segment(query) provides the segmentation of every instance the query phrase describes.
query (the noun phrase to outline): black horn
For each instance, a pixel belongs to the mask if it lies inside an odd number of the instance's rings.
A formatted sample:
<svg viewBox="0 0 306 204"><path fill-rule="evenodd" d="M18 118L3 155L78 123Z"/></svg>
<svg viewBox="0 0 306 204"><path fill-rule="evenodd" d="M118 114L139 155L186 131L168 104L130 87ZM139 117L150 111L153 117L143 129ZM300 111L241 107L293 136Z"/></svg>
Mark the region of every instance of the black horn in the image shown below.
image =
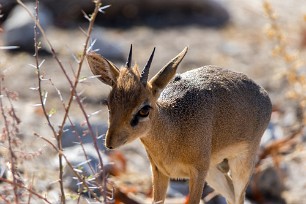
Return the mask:
<svg viewBox="0 0 306 204"><path fill-rule="evenodd" d="M140 78L140 80L145 86L147 83L149 72L150 67L154 56L155 48L155 46L150 57L147 63L142 71Z"/></svg>
<svg viewBox="0 0 306 204"><path fill-rule="evenodd" d="M132 43L130 46L130 49L128 57L126 64L126 66L125 67L129 69L131 68L132 53Z"/></svg>

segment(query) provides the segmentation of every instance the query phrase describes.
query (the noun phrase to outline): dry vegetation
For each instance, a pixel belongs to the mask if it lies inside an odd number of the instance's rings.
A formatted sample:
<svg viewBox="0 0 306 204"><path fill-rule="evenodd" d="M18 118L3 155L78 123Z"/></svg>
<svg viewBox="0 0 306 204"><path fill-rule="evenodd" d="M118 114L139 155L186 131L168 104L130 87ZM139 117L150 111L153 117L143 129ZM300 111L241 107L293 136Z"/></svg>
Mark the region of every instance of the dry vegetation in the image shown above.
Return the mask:
<svg viewBox="0 0 306 204"><path fill-rule="evenodd" d="M57 183L59 184L60 193L59 197L60 203L66 203L67 196L64 187L64 180L63 176L64 172L64 161L84 187L80 190L80 194L73 199L78 199L82 192L90 192L90 195L97 201L105 203L109 201L105 189L107 180L105 179L95 182L101 174L100 172L104 172L102 157L98 151L97 140L97 136L94 131L89 120L90 115L85 112L81 97L76 88L80 82L80 75L87 50L89 46L90 35L92 30L95 19L102 7L101 1L96 1L95 11L89 16L84 16L89 20L88 30L83 32L86 37L83 50L79 57L74 57L78 65L73 77L69 76L66 69L60 60L39 22L38 16L39 10L39 1L36 1L36 16L32 15L30 11L29 12L35 23L34 30L35 52L34 56L35 60L35 64L30 64L31 67L36 69L37 81L37 87L30 88L36 91L39 103L35 104L40 110L55 141L55 142L38 133L34 133L33 136L37 137L43 141L58 154L58 164L59 166ZM1 111L4 123L2 138L1 139L7 149L5 157L8 162L12 180L4 178L1 178L2 181L11 185L1 194L1 198L8 203L14 202L17 203L26 202L31 203L32 196L51 204L47 196L41 195L41 192L38 193L34 186L26 182L27 178L23 178L20 174L18 168L23 160L38 154L38 153L33 154L21 149L21 140L19 137L19 130L18 125L20 121L17 116L12 101L17 99L17 93L13 94L4 87L3 88L5 75L2 75L1 88ZM84 120L93 139L95 147L99 156L100 165L97 170L92 167L92 174L87 177L83 175L82 169L78 169L70 163L63 151L62 142L62 138L64 130L64 126L67 122L74 126L70 118L70 113L73 102L82 111ZM64 75L70 87L70 92L69 97L65 100L62 95L60 90L56 87L51 78L46 78L45 74L41 71L44 61L39 58L40 43L37 38L40 32L47 43L57 64L60 69L60 73ZM48 92L45 88L46 82L55 89L58 95L57 99L57 103L62 104L62 112L60 122L54 123L51 119L52 115L58 110L47 106L48 98ZM88 184L94 180L95 188L97 188L102 196L98 197L96 192ZM28 9L21 1L17 1L27 10ZM5 103L7 100L9 104L8 108ZM84 148L84 153L87 158L87 153Z"/></svg>
<svg viewBox="0 0 306 204"><path fill-rule="evenodd" d="M103 118L104 122L107 116L105 108L96 103L85 102L105 97L105 93L97 94L96 84L95 77L91 77L84 62L84 58L90 44L90 37L96 17L103 8L101 3L97 0L92 14L84 16L89 20L86 30L80 30L77 39L82 41L73 42L83 46L78 54L72 54L72 58L66 55L60 55L55 47L53 42L40 26L37 16L31 16L36 23L34 30L36 34L41 33L44 42L52 52L52 59L45 59L39 56L40 42L35 37L35 56L26 56L21 54L17 56L5 55L6 59L0 59L0 108L1 116L0 123L2 130L0 140L0 203L115 203L134 203L127 194L142 194L142 198L150 196L150 182L141 176L129 178L128 174L114 173L118 178L110 178L103 166L103 159L96 141L101 138L91 124ZM237 60L235 54L231 52L216 56L207 57L208 50L204 51L206 56L199 55L200 46L192 48L197 42L189 41L179 35L176 43L162 47L160 53L168 49L175 49L183 46L182 43L190 43L191 56L184 65L193 66L202 65L207 62L217 64L218 60L223 65L237 65L237 71L244 71L253 76L270 91L274 104L273 123L282 130L284 136L280 136L265 145L261 150L255 174L258 174L268 166L273 166L282 174L284 165L288 165L288 169L298 167L305 171L306 153L305 149L306 97L306 81L305 62L303 58L306 45L306 39L305 22L299 34L300 38L299 44L292 44L292 40L287 37L290 30L283 26L281 18L282 13L276 14L277 10L267 1L263 1L261 10L266 16L266 26L265 31L258 34L262 36L260 44L267 49L258 51L269 57L253 56L265 61L256 63L255 69L262 69L262 74L257 70L247 70L241 61L246 60L250 64L249 58ZM91 167L91 174L88 175L69 161L62 147L62 137L66 124L75 127L77 123L87 128L92 138L100 163L99 168ZM154 34L164 36L162 40L152 39L158 49L159 43L168 42L175 35L182 32L188 37L201 34L201 28L188 28L194 32L179 28L175 30L157 31L153 34L148 30L138 27L126 33L121 33L126 38L131 40L128 44L135 42L134 37L145 44L139 45L140 49L152 44L142 38L151 38ZM294 184L292 174L288 173L283 181L287 188L283 194L284 199L289 203L302 203L304 194L292 191L306 184L306 178L300 178L302 185ZM66 168L71 170L78 181L82 183L78 193L73 192L65 187L63 175ZM215 41L233 36L235 25L230 25L217 36ZM11 66L18 66L23 69L32 70L23 76L8 76L12 69L18 69ZM234 46L243 36L242 42L248 42L247 36L251 32L247 30L227 46ZM51 168L51 155L56 157L57 168ZM175 50L164 56L157 53L156 58L168 58ZM136 55L140 56L140 62L148 56L136 51ZM121 31L115 30L112 37L115 41ZM90 198L83 198L82 193L90 192ZM128 185L125 179L135 182L135 185ZM257 193L257 202L261 203L261 194ZM305 15L297 17L306 22ZM19 62L11 63L10 57ZM255 54L246 49L248 55ZM19 87L18 92L11 87ZM165 37L167 31L171 37ZM270 69L264 66L276 66ZM212 42L209 49L216 44ZM88 154L83 147L84 155ZM252 185L256 187L256 179ZM30 61L30 66L24 63ZM155 62L159 65L164 62ZM204 43L209 44L205 38ZM78 139L83 136L77 135ZM85 93L89 98L85 98Z"/></svg>

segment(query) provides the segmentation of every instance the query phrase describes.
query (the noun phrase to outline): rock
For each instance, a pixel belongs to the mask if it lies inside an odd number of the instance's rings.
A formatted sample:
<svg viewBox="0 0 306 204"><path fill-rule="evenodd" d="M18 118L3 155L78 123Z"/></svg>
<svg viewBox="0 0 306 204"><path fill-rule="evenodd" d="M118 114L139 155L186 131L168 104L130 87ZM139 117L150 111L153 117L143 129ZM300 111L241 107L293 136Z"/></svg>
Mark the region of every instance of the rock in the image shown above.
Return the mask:
<svg viewBox="0 0 306 204"><path fill-rule="evenodd" d="M269 144L274 141L281 139L284 137L283 129L277 124L272 121L271 121L268 126L263 136L262 137L260 146L263 147L267 146Z"/></svg>
<svg viewBox="0 0 306 204"><path fill-rule="evenodd" d="M62 138L62 145L65 150L68 147L73 147L71 146L77 145L81 142L84 144L90 143L92 144L94 143L93 138L90 134L87 127L84 127L78 124L74 126L68 125L64 127L64 130ZM102 124L98 125L96 124L92 124L93 131L97 139L97 144L100 150L105 150L104 142L105 134L108 128L107 124Z"/></svg>
<svg viewBox="0 0 306 204"><path fill-rule="evenodd" d="M16 4L16 2L12 0L0 0L0 23L5 21L9 12L13 9Z"/></svg>
<svg viewBox="0 0 306 204"><path fill-rule="evenodd" d="M126 26L130 27L132 25L142 24L148 26L160 27L171 26L188 25L195 24L204 26L219 27L225 25L229 20L229 14L225 8L218 2L211 0L192 0L188 1L182 0L170 0L166 1L160 0L118 0L114 2L110 0L103 1L103 5L111 5L111 7L106 9L105 15L100 16L101 22L110 26L118 25L121 26Z"/></svg>
<svg viewBox="0 0 306 204"><path fill-rule="evenodd" d="M19 46L19 50L23 50L27 51L34 52L34 24L33 20L27 12L21 5L17 5L11 12L6 20L3 25L4 32L3 37L5 45L10 46ZM53 20L52 15L48 9L42 5L40 5L39 10L39 20L42 27L46 29L52 24ZM35 3L26 3L26 5L34 16L35 13Z"/></svg>
<svg viewBox="0 0 306 204"><path fill-rule="evenodd" d="M111 151L106 154L100 150L97 151L93 145L94 144L87 143L82 145L75 145L68 147L64 148L64 154L75 170L73 170L66 164L66 160L64 160L64 183L65 187L77 193L82 192L83 195L90 197L93 197L90 193L86 191L81 181L77 177L74 172L74 171L78 173L82 178L86 178L87 184L98 197L101 193L98 187L103 185L103 178L109 175L118 176L126 172L126 160L123 154L119 151ZM58 170L58 155L53 160L53 166ZM102 159L104 169L100 170L100 161L98 153L100 154Z"/></svg>
<svg viewBox="0 0 306 204"><path fill-rule="evenodd" d="M62 27L66 27L75 26L74 23L75 25L76 20L80 19L80 17L84 19L82 11L85 11L92 12L94 7L94 3L92 1L84 0L67 0L63 1L51 0L40 0L41 4L42 3L48 7L52 14L54 18L54 21L55 25Z"/></svg>
<svg viewBox="0 0 306 204"><path fill-rule="evenodd" d="M3 158L0 157L0 178L7 178L7 167L5 163ZM0 182L1 184L1 180Z"/></svg>
<svg viewBox="0 0 306 204"><path fill-rule="evenodd" d="M282 194L285 189L282 178L283 178L285 173L284 169L276 169L276 167L274 167L270 166L259 172L254 174L251 180L250 184L247 189L246 194L248 198L255 201L259 203L275 203L282 204L286 203L282 197Z"/></svg>
<svg viewBox="0 0 306 204"><path fill-rule="evenodd" d="M204 198L205 202L205 204L227 204L225 198L218 194L214 196L207 201L206 200L207 196L214 191L209 185L205 185L203 190L203 194L202 197Z"/></svg>
<svg viewBox="0 0 306 204"><path fill-rule="evenodd" d="M167 192L167 197L174 198L187 197L189 193L189 185L187 180L171 180ZM207 204L226 204L226 200L220 195L216 195L208 201L204 202ZM214 191L209 185L205 185L203 190L203 194L202 197L204 198L209 194Z"/></svg>
<svg viewBox="0 0 306 204"><path fill-rule="evenodd" d="M112 60L117 61L115 60L121 61L125 60L126 57L122 47L117 43L116 42L112 42L108 40L107 41L104 35L103 37L103 30L101 29L96 30L96 28L92 33L91 37L93 42L94 40L95 42L92 47L92 50L98 50L95 52L101 55L110 60Z"/></svg>
<svg viewBox="0 0 306 204"><path fill-rule="evenodd" d="M183 0L170 0L166 1L160 0L109 0L102 1L103 5L111 5L111 7L106 9L103 15L99 15L98 19L103 25L116 26L128 26L142 24L148 26L163 27L167 26L188 25L194 24L213 27L220 27L226 25L230 18L230 15L219 1L207 0L191 0L187 1ZM85 0L69 0L65 1L45 0L40 0L40 8L43 4L48 9L48 13L51 14L55 24L64 27L68 27L75 24L76 20L84 19L82 11L88 13L92 12L94 6L93 2ZM8 1L4 1L5 16L15 4ZM28 0L31 2L36 2L33 0Z"/></svg>
<svg viewBox="0 0 306 204"><path fill-rule="evenodd" d="M100 163L98 154L96 150L92 144L84 144L83 146L87 155L87 159L86 157L81 146L81 145L71 147L64 149L64 153L69 161L77 172L84 178L88 178L87 181L87 185L92 188L93 191L98 195L100 195L100 191L96 188L102 184L103 176L110 174L114 167L111 163L108 156L100 151L99 152L102 157L103 165L103 171L105 172L100 172L99 167ZM64 183L66 187L75 192L83 192L84 195L91 196L86 190L85 192L83 187L82 182L79 181L70 167L64 164L64 179L65 179ZM57 166L58 161L57 157L53 159ZM98 175L96 178L94 177L97 173Z"/></svg>
<svg viewBox="0 0 306 204"><path fill-rule="evenodd" d="M171 180L169 184L169 186L167 192L167 197L174 198L182 197L186 197L187 196L189 192L189 188L188 181L184 180Z"/></svg>

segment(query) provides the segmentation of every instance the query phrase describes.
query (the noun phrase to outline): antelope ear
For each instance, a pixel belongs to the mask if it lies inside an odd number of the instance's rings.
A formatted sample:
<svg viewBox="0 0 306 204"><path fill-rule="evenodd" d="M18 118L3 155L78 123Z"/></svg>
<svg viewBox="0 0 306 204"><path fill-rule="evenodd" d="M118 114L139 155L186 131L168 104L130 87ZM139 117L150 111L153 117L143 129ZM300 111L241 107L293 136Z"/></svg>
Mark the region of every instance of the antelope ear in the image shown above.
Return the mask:
<svg viewBox="0 0 306 204"><path fill-rule="evenodd" d="M94 52L89 52L86 56L89 66L91 70L94 75L100 75L99 79L104 83L110 86L114 86L116 84L117 78L119 75L119 69L111 62L100 55Z"/></svg>
<svg viewBox="0 0 306 204"><path fill-rule="evenodd" d="M180 53L174 58L158 72L149 82L152 88L152 93L156 96L158 96L160 93L166 86L173 77L175 74L178 66L186 54L188 50L188 47L185 47L181 53Z"/></svg>

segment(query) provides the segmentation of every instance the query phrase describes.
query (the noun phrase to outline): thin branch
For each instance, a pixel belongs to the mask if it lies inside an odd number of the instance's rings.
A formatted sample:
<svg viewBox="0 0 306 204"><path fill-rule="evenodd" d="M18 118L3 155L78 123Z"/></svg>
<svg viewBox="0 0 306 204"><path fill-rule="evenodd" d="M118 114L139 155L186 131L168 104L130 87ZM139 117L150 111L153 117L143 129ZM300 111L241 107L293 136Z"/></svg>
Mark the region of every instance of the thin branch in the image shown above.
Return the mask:
<svg viewBox="0 0 306 204"><path fill-rule="evenodd" d="M19 183L15 183L14 181L11 181L7 179L3 178L0 177L0 181L10 184L15 187L15 186L19 188L25 189L26 190L30 193L34 195L40 199L47 203L52 204L51 202L47 200L47 199L36 192L30 188L27 187Z"/></svg>
<svg viewBox="0 0 306 204"><path fill-rule="evenodd" d="M44 137L39 135L38 133L34 133L34 136L36 136L41 139L48 143L52 148L53 146L53 148L56 152L60 151L58 149L51 141Z"/></svg>
<svg viewBox="0 0 306 204"><path fill-rule="evenodd" d="M86 35L86 38L83 50L81 57L79 61L79 65L77 70L74 83L71 87L72 88L70 96L67 107L68 111L65 115L61 125L61 127L59 131L59 136L61 136L63 132L64 125L65 125L69 110L74 97L78 98L78 94L77 93L76 88L79 82L79 79L82 67L86 54L87 49L89 42L91 33L93 29L95 18L96 20L97 15L99 12L100 4L101 6L100 0L99 0L94 3L96 4L95 9L92 14L89 23L90 21ZM80 106L80 100L77 100ZM83 113L85 112L82 109Z"/></svg>
<svg viewBox="0 0 306 204"><path fill-rule="evenodd" d="M4 199L2 200L5 201L6 204L10 204L12 203L8 200L6 198L4 195L0 195L0 198ZM1 178L1 177L0 176L0 178Z"/></svg>
<svg viewBox="0 0 306 204"><path fill-rule="evenodd" d="M14 153L12 145L12 136L11 134L9 125L9 121L6 114L5 113L2 97L0 97L0 105L1 113L3 118L4 124L6 131L8 142L8 146L10 156L10 160L11 170L13 177L13 181L14 183L18 183L16 168L16 156ZM13 187L15 202L17 204L19 203L18 190L17 186L15 184ZM0 85L0 95L2 95L2 89L3 91L2 84L4 80L4 76L1 76ZM6 93L8 100L10 100L10 98L6 90L5 94Z"/></svg>
<svg viewBox="0 0 306 204"><path fill-rule="evenodd" d="M29 193L28 202L26 203L30 204L31 203L31 199L33 194L31 192ZM34 176L32 175L31 183L29 189L33 189L32 188L34 181Z"/></svg>
<svg viewBox="0 0 306 204"><path fill-rule="evenodd" d="M94 1L96 6L90 18L90 22L87 30L85 43L84 45L83 52L78 63L78 67L73 83L66 71L58 57L52 45L48 39L37 17L38 10L35 17L24 4L20 0L16 0L23 7L24 7L35 23L35 28L39 30L42 36L47 43L52 53L62 72L66 78L70 85L71 89L70 95L66 107L64 104L65 112L61 124L60 128L56 134L56 132L52 124L48 122L50 126L57 141L57 150L59 154L60 176L59 182L62 187L62 162L61 158L64 157L71 169L73 169L72 165L69 163L62 150L62 137L66 120L69 119L69 113L71 106L72 102L75 96L77 102L85 117L88 124L88 128L92 135L94 135L86 113L82 105L82 102L79 97L76 90L79 80L81 71L86 54L91 32L92 32L93 26L101 5L101 0ZM36 49L35 54L36 52L36 67L39 68L38 57L38 48L36 43L35 45ZM101 168L103 167L102 157L98 151L97 151ZM50 120L45 109L44 114L49 122ZM62 188L62 203L64 203L64 192ZM99 150L95 139L94 145L95 145L96 150ZM43 100L41 100L41 105L44 106ZM41 86L39 88L40 93L42 93ZM104 200L106 201L106 196L104 196ZM43 79L39 78L40 82ZM77 177L82 180L78 175ZM86 186L89 191L90 189ZM42 96L39 97L42 99ZM86 182L83 183L86 185ZM37 39L37 35L35 38ZM99 200L98 198L95 199ZM38 2L38 0L35 1Z"/></svg>
<svg viewBox="0 0 306 204"><path fill-rule="evenodd" d="M37 22L39 22L39 16L38 18L39 10L39 0L36 0L35 11L35 16L34 35L34 39L35 59L38 83L38 89L39 97L42 109L45 117L49 126L52 131L54 136L56 137L57 133L55 129L50 120L50 118L47 112L46 108L47 92L43 96L41 72L40 69L43 62L39 63L39 53L38 30L38 26ZM59 181L61 196L61 203L64 204L66 203L65 193L64 189L63 178L63 171L62 156L63 155L59 154L59 168L60 166L59 173ZM57 140L58 142L58 149L62 151L61 142L62 141Z"/></svg>
<svg viewBox="0 0 306 204"><path fill-rule="evenodd" d="M74 174L79 180L79 181L83 182L83 184L90 194L94 196L93 197L98 201L101 202L101 201L97 196L89 187L86 182L85 178L81 177L74 169L75 169L66 156L62 151L58 150L58 149L54 144L44 137L41 136L36 133L33 134L49 144L60 154L61 154L69 168L71 169ZM60 180L57 181L60 182Z"/></svg>

